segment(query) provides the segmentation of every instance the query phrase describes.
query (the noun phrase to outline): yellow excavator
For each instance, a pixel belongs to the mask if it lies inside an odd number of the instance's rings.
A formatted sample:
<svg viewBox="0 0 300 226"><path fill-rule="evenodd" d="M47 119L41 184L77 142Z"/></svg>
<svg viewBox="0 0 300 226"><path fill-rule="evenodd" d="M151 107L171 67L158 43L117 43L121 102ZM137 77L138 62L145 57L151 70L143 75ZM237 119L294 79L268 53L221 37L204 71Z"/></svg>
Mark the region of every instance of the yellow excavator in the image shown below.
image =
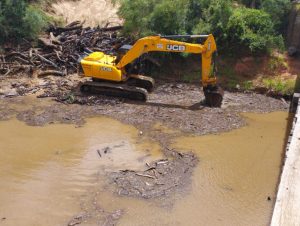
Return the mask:
<svg viewBox="0 0 300 226"><path fill-rule="evenodd" d="M111 96L120 96L131 99L146 101L148 93L152 91L154 87L154 81L151 77L140 75L137 66L140 61L140 57L149 52L166 52L189 53L201 54L202 58L202 84L205 96L206 104L212 107L221 107L223 96L223 90L217 84L215 72L215 57L217 48L215 40L212 34L207 35L186 35L150 36L139 39L133 46L125 45L120 48L116 56L106 54L102 52L92 52L79 59L80 64L79 73L86 77L90 77L93 79L82 84L80 88L82 92L94 93L98 93ZM204 44L197 44L178 41L173 39L183 39L186 38L206 38Z"/></svg>

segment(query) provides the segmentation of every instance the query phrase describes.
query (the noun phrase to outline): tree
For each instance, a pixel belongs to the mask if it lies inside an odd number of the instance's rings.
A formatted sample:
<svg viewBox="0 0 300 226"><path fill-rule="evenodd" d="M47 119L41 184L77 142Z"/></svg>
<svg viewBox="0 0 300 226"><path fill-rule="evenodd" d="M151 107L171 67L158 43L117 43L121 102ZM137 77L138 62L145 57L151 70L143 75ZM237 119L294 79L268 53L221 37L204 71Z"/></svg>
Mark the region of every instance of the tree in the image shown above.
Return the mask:
<svg viewBox="0 0 300 226"><path fill-rule="evenodd" d="M119 15L125 19L124 31L128 34L139 36L143 36L153 34L171 34L180 33L184 31L186 26L186 20L187 0L166 0L162 1L158 0L137 0L133 1L129 0L120 0L121 6L119 10Z"/></svg>
<svg viewBox="0 0 300 226"><path fill-rule="evenodd" d="M283 39L281 35L277 35L274 29L274 25L270 15L262 10L245 8L240 8L235 10L233 14L229 19L227 26L227 30L229 46L241 48L242 46L246 51L249 50L252 52L266 52L273 48L281 48L283 45Z"/></svg>
<svg viewBox="0 0 300 226"><path fill-rule="evenodd" d="M238 51L241 47L250 52L265 52L271 49L283 46L283 40L282 36L285 20L290 3L286 0L240 0L239 2L231 0L134 0L114 0L120 3L119 15L125 19L124 27L126 33L138 37L156 34L176 34L180 33L185 34L203 34L212 33L216 38L220 50L236 48Z"/></svg>
<svg viewBox="0 0 300 226"><path fill-rule="evenodd" d="M34 38L47 24L48 18L41 10L36 7L32 5L28 5L24 0L2 0L0 6L0 26L1 30L0 37L0 43L18 41L19 41L23 38Z"/></svg>
<svg viewBox="0 0 300 226"><path fill-rule="evenodd" d="M274 24L274 26L275 30L282 34L284 34L286 31L288 23L288 15L291 8L291 1L289 0L263 0L261 4L261 9L268 13L271 17Z"/></svg>
<svg viewBox="0 0 300 226"><path fill-rule="evenodd" d="M196 34L197 33L202 33L207 34L212 33L216 36L217 41L223 43L223 41L227 38L226 29L227 24L229 19L232 14L233 10L232 5L232 1L230 0L213 0L208 2L206 1L201 0L202 4L202 10L201 17L198 19L198 23L196 24L191 21L189 25L193 26L192 32Z"/></svg>

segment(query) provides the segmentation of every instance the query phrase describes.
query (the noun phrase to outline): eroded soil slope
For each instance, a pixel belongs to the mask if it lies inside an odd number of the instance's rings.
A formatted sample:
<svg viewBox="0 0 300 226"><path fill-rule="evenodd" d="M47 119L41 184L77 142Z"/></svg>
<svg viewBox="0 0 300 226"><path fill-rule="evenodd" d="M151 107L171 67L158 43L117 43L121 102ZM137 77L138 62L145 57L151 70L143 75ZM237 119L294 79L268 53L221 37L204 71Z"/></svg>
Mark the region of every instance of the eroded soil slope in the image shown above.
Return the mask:
<svg viewBox="0 0 300 226"><path fill-rule="evenodd" d="M110 0L85 0L83 1L60 1L52 5L55 15L59 16L63 18L65 22L70 23L77 20L81 21L85 21L85 25L94 27L99 25L103 27L106 23L119 24L123 22L118 18L117 13L118 8L112 4Z"/></svg>

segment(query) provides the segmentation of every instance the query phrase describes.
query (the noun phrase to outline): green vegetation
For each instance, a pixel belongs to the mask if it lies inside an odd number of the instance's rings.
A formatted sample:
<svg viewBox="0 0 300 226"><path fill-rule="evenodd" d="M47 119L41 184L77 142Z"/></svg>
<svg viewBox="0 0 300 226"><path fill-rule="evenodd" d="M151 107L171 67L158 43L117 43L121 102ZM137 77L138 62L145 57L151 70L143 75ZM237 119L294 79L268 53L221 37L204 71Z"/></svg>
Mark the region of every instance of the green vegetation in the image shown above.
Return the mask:
<svg viewBox="0 0 300 226"><path fill-rule="evenodd" d="M233 13L229 19L227 26L228 38L228 48L236 51L240 48L248 48L252 52L266 52L271 49L277 48L278 47L283 48L283 40L282 36L276 35L273 22L269 14L263 11L257 9L241 8L237 8Z"/></svg>
<svg viewBox="0 0 300 226"><path fill-rule="evenodd" d="M184 82L190 82L188 83L195 82L199 82L199 74L201 74L201 71L199 70L195 70L197 71L192 71L188 73L183 74L183 75L180 79Z"/></svg>
<svg viewBox="0 0 300 226"><path fill-rule="evenodd" d="M269 52L273 49L279 49L283 48L283 37L286 26L288 12L291 4L289 0L241 0L239 1L227 0L128 0L113 0L120 4L119 15L125 19L125 33L138 37L153 34L168 34L213 33L217 40L218 44L220 50L227 53L231 51L238 53L242 52L246 54L253 53L264 53Z"/></svg>
<svg viewBox="0 0 300 226"><path fill-rule="evenodd" d="M252 81L245 81L244 83L243 81L242 89L247 90L251 90L255 87L254 86Z"/></svg>
<svg viewBox="0 0 300 226"><path fill-rule="evenodd" d="M278 93L280 93L284 95L289 95L293 93L294 92L295 84L296 81L293 79L283 80L271 78L266 78L268 79L263 79L263 84L265 87Z"/></svg>
<svg viewBox="0 0 300 226"><path fill-rule="evenodd" d="M39 33L47 26L49 19L43 11L36 5L30 4L26 1L22 0L3 0L0 4L0 27L1 31L0 36L0 43L11 42L18 42L23 38L32 39L36 38Z"/></svg>
<svg viewBox="0 0 300 226"><path fill-rule="evenodd" d="M280 69L287 69L288 67L287 63L283 55L272 55L268 63L268 68L272 73L272 71L275 72Z"/></svg>

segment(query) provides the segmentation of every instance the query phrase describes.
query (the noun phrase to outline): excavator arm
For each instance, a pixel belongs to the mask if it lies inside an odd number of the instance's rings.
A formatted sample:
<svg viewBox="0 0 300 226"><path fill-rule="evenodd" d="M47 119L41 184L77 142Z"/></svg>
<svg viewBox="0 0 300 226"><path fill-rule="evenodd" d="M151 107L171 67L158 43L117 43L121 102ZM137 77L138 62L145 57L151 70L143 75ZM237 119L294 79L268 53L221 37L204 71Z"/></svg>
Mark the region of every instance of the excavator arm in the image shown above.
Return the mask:
<svg viewBox="0 0 300 226"><path fill-rule="evenodd" d="M212 86L216 86L216 78L214 72L213 60L213 56L217 49L214 37L210 34L211 35L181 35L159 36L149 36L138 40L132 47L121 59L116 66L117 68L122 70L128 64L132 62L139 57L145 53L152 52L180 52L187 53L202 54L202 83L203 87ZM170 40L169 38L207 38L203 45L199 44L188 43L174 40Z"/></svg>

